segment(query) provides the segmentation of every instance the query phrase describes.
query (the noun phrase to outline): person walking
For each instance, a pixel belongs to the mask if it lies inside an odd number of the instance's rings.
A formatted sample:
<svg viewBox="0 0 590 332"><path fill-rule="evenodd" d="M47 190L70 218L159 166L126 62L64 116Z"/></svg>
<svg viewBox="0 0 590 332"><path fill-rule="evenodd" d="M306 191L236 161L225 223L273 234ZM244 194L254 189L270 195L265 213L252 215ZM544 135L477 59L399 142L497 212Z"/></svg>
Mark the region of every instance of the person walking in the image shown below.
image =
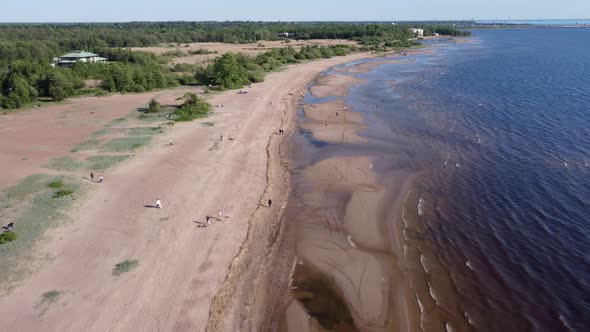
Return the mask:
<svg viewBox="0 0 590 332"><path fill-rule="evenodd" d="M94 181L94 174L92 171L90 174L91 181Z"/></svg>
<svg viewBox="0 0 590 332"><path fill-rule="evenodd" d="M100 175L99 179L99 183L102 183L104 179L103 175Z"/></svg>
<svg viewBox="0 0 590 332"><path fill-rule="evenodd" d="M268 201L268 206L270 209L272 205L272 201L270 198Z"/></svg>
<svg viewBox="0 0 590 332"><path fill-rule="evenodd" d="M156 199L155 207L159 209L163 208L162 207L162 205L160 199Z"/></svg>

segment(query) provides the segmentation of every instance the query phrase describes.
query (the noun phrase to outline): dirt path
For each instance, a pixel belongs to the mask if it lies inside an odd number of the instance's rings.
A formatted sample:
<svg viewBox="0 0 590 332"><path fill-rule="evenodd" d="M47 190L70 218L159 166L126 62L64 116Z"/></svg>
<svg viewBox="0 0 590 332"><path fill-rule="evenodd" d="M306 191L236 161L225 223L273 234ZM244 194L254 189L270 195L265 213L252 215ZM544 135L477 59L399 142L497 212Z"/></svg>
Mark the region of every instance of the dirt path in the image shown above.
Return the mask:
<svg viewBox="0 0 590 332"><path fill-rule="evenodd" d="M280 126L284 115L294 111L293 102L300 91L320 72L336 64L359 59L361 54L293 66L282 72L269 75L264 83L253 86L245 96L230 91L213 97L210 103L225 105L204 121L215 122L215 126L204 126L199 122L179 125L167 134L157 137L155 149L138 153L135 159L109 174L80 210L77 223L62 227L47 250L54 257L48 266L31 277L7 297L0 299L3 329L14 331L169 331L204 330L208 321L211 302L225 279L224 288L237 280L226 279L230 263L239 261L241 248L265 248L266 238L251 237L245 242L247 234L257 234L255 228L271 225L280 213L282 203L278 198L271 209L258 205L272 197L282 197L283 187L272 183L281 177L280 158L268 158L268 153L276 153L283 137L274 134ZM127 259L139 260L139 267L117 277L111 275L114 265ZM229 218L202 228L195 222L204 223L207 215L216 215L219 209ZM54 290L61 292L55 303L42 303L42 294ZM216 320L234 319L230 306L221 310L230 314L217 315ZM164 209L146 208L160 198ZM173 147L166 143L173 140L177 143ZM233 330L228 324L224 329ZM246 254L259 251L249 250Z"/></svg>

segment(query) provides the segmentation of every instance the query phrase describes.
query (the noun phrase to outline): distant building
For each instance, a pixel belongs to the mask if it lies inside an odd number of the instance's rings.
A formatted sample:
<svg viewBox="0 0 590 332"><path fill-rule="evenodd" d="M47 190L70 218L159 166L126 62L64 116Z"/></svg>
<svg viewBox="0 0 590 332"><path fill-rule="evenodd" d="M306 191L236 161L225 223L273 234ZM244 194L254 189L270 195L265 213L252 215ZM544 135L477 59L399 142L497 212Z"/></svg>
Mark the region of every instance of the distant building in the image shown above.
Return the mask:
<svg viewBox="0 0 590 332"><path fill-rule="evenodd" d="M279 33L278 36L281 37L290 38L294 38L295 36L295 34L294 33L284 32L283 33Z"/></svg>
<svg viewBox="0 0 590 332"><path fill-rule="evenodd" d="M411 30L414 35L419 38L424 37L424 29L412 28Z"/></svg>
<svg viewBox="0 0 590 332"><path fill-rule="evenodd" d="M79 62L84 63L105 63L109 60L107 58L101 57L97 54L92 53L83 51L75 51L70 53L63 55L61 57L53 59L53 65L61 67L68 67L74 64Z"/></svg>

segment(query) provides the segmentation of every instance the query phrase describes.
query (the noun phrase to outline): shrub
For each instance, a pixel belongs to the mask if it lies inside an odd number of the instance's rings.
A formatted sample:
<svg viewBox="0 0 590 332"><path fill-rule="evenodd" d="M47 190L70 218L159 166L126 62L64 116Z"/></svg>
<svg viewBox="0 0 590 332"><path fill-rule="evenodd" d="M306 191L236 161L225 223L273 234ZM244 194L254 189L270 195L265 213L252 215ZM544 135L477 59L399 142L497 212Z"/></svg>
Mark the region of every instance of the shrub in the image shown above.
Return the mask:
<svg viewBox="0 0 590 332"><path fill-rule="evenodd" d="M174 112L175 116L175 121L181 122L190 121L206 116L211 110L211 105L204 100L193 93L186 93L185 95L186 101Z"/></svg>
<svg viewBox="0 0 590 332"><path fill-rule="evenodd" d="M161 108L161 106L159 102L155 99L151 99L148 106L148 112L151 113L155 113L160 112Z"/></svg>
<svg viewBox="0 0 590 332"><path fill-rule="evenodd" d="M8 231L3 233L0 235L0 245L5 243L13 241L17 239L18 235L12 231Z"/></svg>
<svg viewBox="0 0 590 332"><path fill-rule="evenodd" d="M116 264L114 269L113 270L112 274L116 276L118 276L135 268L140 264L137 260L126 260L122 262L117 264Z"/></svg>
<svg viewBox="0 0 590 332"><path fill-rule="evenodd" d="M69 189L60 189L54 193L53 198L60 198L68 196L73 194L74 192L73 190Z"/></svg>
<svg viewBox="0 0 590 332"><path fill-rule="evenodd" d="M50 182L48 185L49 188L53 188L55 189L62 188L64 185L62 181L52 181L54 182Z"/></svg>

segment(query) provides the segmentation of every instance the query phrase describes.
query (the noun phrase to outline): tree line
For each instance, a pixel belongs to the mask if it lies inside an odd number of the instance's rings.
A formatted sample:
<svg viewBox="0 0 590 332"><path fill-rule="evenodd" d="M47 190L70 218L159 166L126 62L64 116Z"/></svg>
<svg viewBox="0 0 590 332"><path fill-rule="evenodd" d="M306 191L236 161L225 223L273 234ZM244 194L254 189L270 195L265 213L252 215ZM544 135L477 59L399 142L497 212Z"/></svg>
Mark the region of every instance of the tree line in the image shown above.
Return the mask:
<svg viewBox="0 0 590 332"><path fill-rule="evenodd" d="M139 22L133 23L61 24L12 24L0 25L0 107L7 109L18 108L35 101L41 97L57 101L72 96L90 93L113 92L140 92L186 84L211 84L225 88L234 88L250 82L263 81L265 73L286 64L305 60L345 54L357 49L348 46L313 47L308 45L299 51L289 48L269 51L254 57L238 54L223 56L207 67L196 68L194 76L179 76L174 73L184 68L169 68L164 58L150 53L132 52L125 48L158 45L163 43L218 42L240 43L281 39L281 34L286 32L298 39L351 39L359 42L361 50L381 51L393 48L411 46L414 42L410 40L413 36L408 26L385 24L320 23L212 22ZM51 65L51 59L73 50L87 50L109 58L110 64L77 63L69 68L56 68ZM459 35L464 33L452 27L432 26L424 31L428 34L438 33L450 35ZM86 80L96 80L102 82L99 87L85 87Z"/></svg>

